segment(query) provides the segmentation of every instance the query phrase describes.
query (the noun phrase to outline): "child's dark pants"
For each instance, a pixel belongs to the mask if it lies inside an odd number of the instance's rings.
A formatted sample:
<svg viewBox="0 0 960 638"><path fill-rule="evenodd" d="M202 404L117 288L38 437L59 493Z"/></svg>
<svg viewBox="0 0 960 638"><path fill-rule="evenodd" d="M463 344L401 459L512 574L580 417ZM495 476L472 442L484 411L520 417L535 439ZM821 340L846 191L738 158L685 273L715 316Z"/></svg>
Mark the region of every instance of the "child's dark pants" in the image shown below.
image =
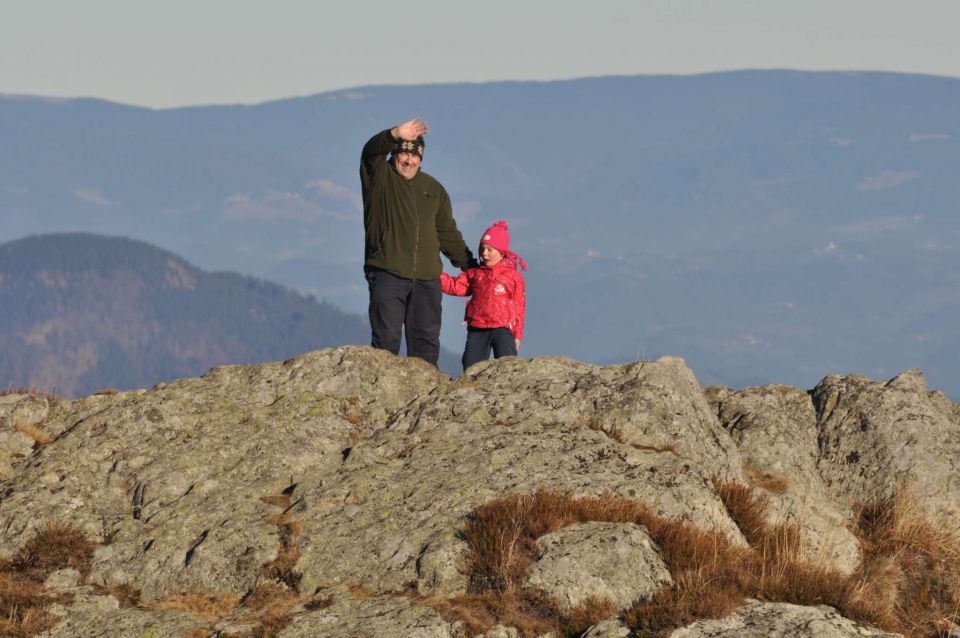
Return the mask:
<svg viewBox="0 0 960 638"><path fill-rule="evenodd" d="M465 370L474 364L488 359L492 348L495 358L500 358L504 356L514 356L518 354L513 333L508 328L499 328L485 329L468 327L466 344L462 359L463 370Z"/></svg>

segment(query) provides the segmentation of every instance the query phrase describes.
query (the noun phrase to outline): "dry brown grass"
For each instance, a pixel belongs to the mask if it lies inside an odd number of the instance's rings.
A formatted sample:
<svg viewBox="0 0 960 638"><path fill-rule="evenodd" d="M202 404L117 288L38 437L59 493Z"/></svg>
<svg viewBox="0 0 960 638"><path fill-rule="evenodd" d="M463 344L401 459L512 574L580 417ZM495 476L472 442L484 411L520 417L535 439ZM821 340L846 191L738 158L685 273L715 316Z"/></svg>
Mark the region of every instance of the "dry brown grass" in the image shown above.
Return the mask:
<svg viewBox="0 0 960 638"><path fill-rule="evenodd" d="M122 608L130 608L140 606L141 591L129 584L121 584L107 587L98 587L97 590L101 595L111 595L115 597Z"/></svg>
<svg viewBox="0 0 960 638"><path fill-rule="evenodd" d="M41 429L41 424L19 421L14 424L15 430L31 438L34 442L34 448L52 443L56 439Z"/></svg>
<svg viewBox="0 0 960 638"><path fill-rule="evenodd" d="M621 444L629 445L638 450L644 451L669 452L679 456L679 454L675 446L671 444L660 446L650 445L638 443L628 443L626 436L623 432L622 427L618 425L613 425L606 430L598 419L593 419L586 424L588 429L599 432L605 435L609 438Z"/></svg>
<svg viewBox="0 0 960 638"><path fill-rule="evenodd" d="M302 533L302 527L300 523L288 514L269 516L267 522L277 526L280 543L280 547L277 557L272 561L264 566L263 571L264 576L279 581L295 592L298 588L302 576L296 569L296 565L302 555L299 549L299 538Z"/></svg>
<svg viewBox="0 0 960 638"><path fill-rule="evenodd" d="M345 585L355 599L365 599L374 596L372 592L366 589L362 584L354 582L347 582Z"/></svg>
<svg viewBox="0 0 960 638"><path fill-rule="evenodd" d="M56 398L55 394L38 389L34 387L9 387L5 389L0 389L0 396L15 395L28 395L52 399Z"/></svg>
<svg viewBox="0 0 960 638"><path fill-rule="evenodd" d="M416 602L429 606L451 622L459 621L470 636L486 631L496 624L502 624L519 629L522 636L527 637L557 631L560 621L556 609L550 601L546 601L536 592L523 590L518 592L500 593L471 594L456 596L450 599L435 598L421 599Z"/></svg>
<svg viewBox="0 0 960 638"><path fill-rule="evenodd" d="M675 446L671 444L660 446L649 445L637 443L630 443L631 447L641 450L660 452L668 452L680 457L679 452Z"/></svg>
<svg viewBox="0 0 960 638"><path fill-rule="evenodd" d="M635 629L649 632L678 626L678 619L695 618L728 611L742 601L745 577L741 569L750 551L735 546L720 533L698 529L687 523L659 516L642 503L616 495L578 498L541 489L532 494L507 496L477 508L461 530L468 545L466 566L470 579L470 596L454 598L446 604L459 612L431 605L479 632L499 622L516 626L525 636L552 630L564 635L579 635L587 621L595 622L610 609L601 601L590 601L580 609L566 610L526 590L523 585L529 565L537 557L536 538L574 523L587 521L630 522L646 527L662 552L669 569L680 584L675 588L667 588L651 600L637 606L625 616Z"/></svg>
<svg viewBox="0 0 960 638"><path fill-rule="evenodd" d="M721 484L717 490L759 558L754 570L751 596L803 605L826 604L836 608L845 616L911 638L931 638L944 635L950 623L960 623L960 533L932 523L919 508L920 501L907 486L901 486L892 497L861 507L853 530L861 543L862 563L853 575L845 575L824 564L801 560L802 545L797 525L758 526L756 521L766 515L768 502L765 496L748 496L741 488Z"/></svg>
<svg viewBox="0 0 960 638"><path fill-rule="evenodd" d="M878 618L884 627L913 638L943 635L951 623L960 625L960 531L932 523L920 506L921 500L910 485L901 484L892 496L878 502L861 507L853 530L860 540L863 557L861 567L855 575L850 598L859 613L865 616Z"/></svg>
<svg viewBox="0 0 960 638"><path fill-rule="evenodd" d="M582 635L587 629L607 618L617 614L617 606L607 598L591 596L581 605L566 612L566 633L578 636Z"/></svg>
<svg viewBox="0 0 960 638"><path fill-rule="evenodd" d="M608 437L619 443L623 444L627 443L621 427L616 425L612 426L608 429L604 429L603 424L597 419L592 419L587 424L588 429L602 433Z"/></svg>
<svg viewBox="0 0 960 638"><path fill-rule="evenodd" d="M740 529L753 551L751 559L746 565L748 574L746 595L767 600L806 605L825 604L840 608L848 608L849 578L826 563L803 559L804 548L799 524L793 523L770 524L767 519L771 501L767 495L743 484L714 482L715 488L731 517Z"/></svg>
<svg viewBox="0 0 960 638"><path fill-rule="evenodd" d="M291 489L282 491L280 494L261 497L262 501L281 509L282 513L272 515L267 517L266 521L270 524L276 526L280 545L277 557L272 561L264 566L262 572L265 577L278 581L294 592L297 592L302 575L296 569L296 565L302 555L299 549L299 539L302 533L302 526L292 514L288 513L292 503Z"/></svg>
<svg viewBox="0 0 960 638"><path fill-rule="evenodd" d="M267 638L277 635L291 621L291 610L300 600L300 596L295 592L275 583L267 582L259 585L242 600L241 604L254 610L260 627L255 631L255 635L261 638Z"/></svg>
<svg viewBox="0 0 960 638"><path fill-rule="evenodd" d="M77 569L84 577L89 573L93 552L95 545L79 530L67 524L55 522L46 524L35 536L29 540L11 560L11 566L14 570L41 583L51 572L69 567Z"/></svg>
<svg viewBox="0 0 960 638"><path fill-rule="evenodd" d="M231 593L221 593L217 594L198 591L188 591L168 595L146 606L146 608L159 611L168 610L178 611L209 621L215 621L224 617L237 607L241 598Z"/></svg>
<svg viewBox="0 0 960 638"><path fill-rule="evenodd" d="M52 627L56 622L48 611L49 606L60 599L45 592L41 584L15 573L0 572L0 635L20 638L34 636Z"/></svg>
<svg viewBox="0 0 960 638"><path fill-rule="evenodd" d="M406 445L402 448L390 454L387 458L394 460L404 459L410 457L413 451L420 446L420 442L413 442Z"/></svg>
<svg viewBox="0 0 960 638"><path fill-rule="evenodd" d="M745 473L752 486L764 489L773 494L784 494L789 488L789 484L785 478L781 476L761 471L757 468L748 465L745 469Z"/></svg>
<svg viewBox="0 0 960 638"><path fill-rule="evenodd" d="M329 595L326 597L317 596L304 603L304 608L309 611L313 611L327 608L333 605L333 595Z"/></svg>
<svg viewBox="0 0 960 638"><path fill-rule="evenodd" d="M277 583L267 582L259 585L242 598L231 593L212 594L208 592L193 591L174 594L163 598L145 607L152 610L174 610L191 615L209 623L214 623L227 617L241 606L249 608L252 612L243 614L235 619L239 622L247 622L256 623L249 638L272 638L278 635L282 629L288 625L292 617L291 610L301 600L299 595ZM199 635L209 636L215 633L208 629L198 628L194 630Z"/></svg>
<svg viewBox="0 0 960 638"><path fill-rule="evenodd" d="M46 591L42 583L51 572L68 567L74 567L84 575L89 572L93 546L80 531L64 524L50 523L39 530L36 535L24 544L14 556L0 560L0 635L19 638L34 636L54 626L57 620L49 614L49 606L56 602L67 603L71 597Z"/></svg>
<svg viewBox="0 0 960 638"><path fill-rule="evenodd" d="M277 495L273 495L260 497L260 501L279 508L284 511L290 507L292 500L290 495L284 494Z"/></svg>
<svg viewBox="0 0 960 638"><path fill-rule="evenodd" d="M299 541L302 531L302 525L288 511L293 504L292 497L293 485L277 495L261 497L264 502L279 508L283 512L266 517L266 522L276 526L280 546L276 558L262 567L262 575L270 580L262 583L244 597L243 604L255 611L254 616L259 624L253 632L252 638L271 638L279 634L291 621L291 608L301 600L298 588L302 575L296 569L296 565L300 558Z"/></svg>
<svg viewBox="0 0 960 638"><path fill-rule="evenodd" d="M750 545L755 548L762 546L768 525L766 521L770 505L769 499L764 495L755 493L751 487L737 483L725 483L714 479L713 483L715 491L725 506L730 516L737 525Z"/></svg>
<svg viewBox="0 0 960 638"><path fill-rule="evenodd" d="M614 613L605 601L592 601L577 610L561 609L556 603L523 587L528 568L537 555L536 538L581 521L631 522L647 527L674 579L674 584L635 604L621 616L636 634L655 638L699 619L722 617L741 605L745 597L807 605L830 604L847 617L913 638L934 638L951 622L958 622L960 582L960 545L955 534L936 527L910 507L918 500L904 495L862 510L857 527L864 546L864 566L852 576L842 574L827 563L805 560L799 524L768 524L769 496L748 486L716 482L714 487L750 545L742 548L717 531L696 528L688 523L658 516L642 503L614 495L590 498L576 498L542 489L532 494L507 496L478 507L460 530L468 545L464 566L470 578L469 594L448 599L418 599L451 620L459 620L471 636L499 623L515 626L524 637L552 631L565 636L580 635L585 628Z"/></svg>

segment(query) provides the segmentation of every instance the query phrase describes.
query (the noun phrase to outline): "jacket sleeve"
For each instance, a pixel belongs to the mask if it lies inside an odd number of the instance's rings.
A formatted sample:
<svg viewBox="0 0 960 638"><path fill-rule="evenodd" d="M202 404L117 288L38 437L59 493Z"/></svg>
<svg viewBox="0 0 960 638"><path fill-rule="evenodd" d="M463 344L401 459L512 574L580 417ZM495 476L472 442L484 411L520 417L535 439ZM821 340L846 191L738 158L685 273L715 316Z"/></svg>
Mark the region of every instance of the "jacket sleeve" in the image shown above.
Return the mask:
<svg viewBox="0 0 960 638"><path fill-rule="evenodd" d="M477 266L476 260L464 241L453 216L449 196L444 189L443 198L436 218L436 228L441 250L455 266L463 270Z"/></svg>
<svg viewBox="0 0 960 638"><path fill-rule="evenodd" d="M396 141L393 137L389 128L375 135L367 141L362 150L360 168L361 185L365 191L370 189L376 182L382 179L384 174L389 168L387 157L396 145Z"/></svg>
<svg viewBox="0 0 960 638"><path fill-rule="evenodd" d="M512 331L516 339L520 340L524 339L525 310L526 300L525 283L521 273L518 270L515 274L515 284L512 302L513 302L515 311L515 322Z"/></svg>
<svg viewBox="0 0 960 638"><path fill-rule="evenodd" d="M467 273L464 272L455 278L444 272L441 275L441 284L442 292L449 295L460 296L467 296L469 294L470 285Z"/></svg>

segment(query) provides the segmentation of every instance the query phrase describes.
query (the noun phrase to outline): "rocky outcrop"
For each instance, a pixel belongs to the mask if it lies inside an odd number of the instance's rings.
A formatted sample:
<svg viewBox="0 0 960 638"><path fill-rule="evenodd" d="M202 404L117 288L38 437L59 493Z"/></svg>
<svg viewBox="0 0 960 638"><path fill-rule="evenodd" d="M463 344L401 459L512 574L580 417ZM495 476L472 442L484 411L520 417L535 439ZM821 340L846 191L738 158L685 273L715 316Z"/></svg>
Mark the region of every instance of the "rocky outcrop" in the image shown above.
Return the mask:
<svg viewBox="0 0 960 638"><path fill-rule="evenodd" d="M852 517L851 502L831 499L819 469L820 453L816 414L809 393L782 384L749 388L736 392L723 388L710 388L705 392L716 410L720 421L738 447L743 460L745 472L756 486L766 491L772 505L768 517L771 523L795 523L800 526L809 558L825 560L845 572L851 572L859 565L860 557L858 542L846 526Z"/></svg>
<svg viewBox="0 0 960 638"><path fill-rule="evenodd" d="M0 553L13 554L43 523L55 520L79 527L100 544L81 587L136 586L146 607L176 592L207 591L242 596L268 580L279 580L307 595L329 596L329 605L296 608L281 636L363 636L431 636L464 635L454 621L396 594L448 597L467 592L461 524L479 506L497 497L544 488L576 496L620 495L645 502L655 513L720 532L740 546L747 544L715 492L712 479L742 481L759 476L784 477L786 491L770 490L776 519L799 520L814 546L828 548L830 560L853 570L859 557L850 532L851 500L897 484L902 456L916 467L933 466L935 478L919 484L936 496L937 516L954 516L948 500L957 493L958 411L945 397L927 394L911 373L887 384L862 379L829 377L811 394L781 386L704 392L680 358L601 367L558 357L490 360L454 380L423 363L362 346L312 352L284 362L216 368L204 376L131 392L97 395L73 401L30 395L0 396ZM592 594L612 599L621 609L668 581L651 541L633 524L585 523L542 538L530 583L572 607ZM77 608L51 635L108 617L129 625L181 631L191 620L183 614L118 608L99 590L84 590ZM609 624L595 635L615 635L619 626Z"/></svg>
<svg viewBox="0 0 960 638"><path fill-rule="evenodd" d="M857 638L868 636L883 638L903 638L898 634L893 634L863 626L841 616L829 607L808 607L782 603L766 603L758 601L751 601L724 619L699 621L671 633L670 638L799 638Z"/></svg>
<svg viewBox="0 0 960 638"><path fill-rule="evenodd" d="M618 610L626 609L638 598L651 596L664 585L672 584L672 578L645 529L632 524L589 522L572 525L541 537L536 541L541 555L531 567L527 581L528 586L544 591L567 608L575 608L594 596L611 601Z"/></svg>
<svg viewBox="0 0 960 638"><path fill-rule="evenodd" d="M396 597L356 597L342 588L323 592L337 602L327 608L299 615L281 634L281 638L313 638L320 636L331 638L367 638L371 636L389 636L393 638L455 638L457 632L455 627L441 618L435 611L426 607L413 605L405 599Z"/></svg>
<svg viewBox="0 0 960 638"><path fill-rule="evenodd" d="M888 496L900 485L907 484L919 497L920 504L932 515L952 527L960 525L960 418L956 407L941 392L930 392L919 370L910 370L886 382L875 381L861 376L827 376L811 393L818 414L819 468L833 499L838 502L869 501Z"/></svg>

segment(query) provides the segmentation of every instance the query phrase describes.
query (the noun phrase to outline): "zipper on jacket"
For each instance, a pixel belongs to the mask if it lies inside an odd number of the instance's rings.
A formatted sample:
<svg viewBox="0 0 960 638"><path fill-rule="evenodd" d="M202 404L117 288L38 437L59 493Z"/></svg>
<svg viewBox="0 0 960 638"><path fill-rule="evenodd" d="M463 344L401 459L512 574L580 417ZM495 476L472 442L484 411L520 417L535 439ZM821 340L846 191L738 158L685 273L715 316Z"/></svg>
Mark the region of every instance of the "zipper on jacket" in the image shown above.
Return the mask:
<svg viewBox="0 0 960 638"><path fill-rule="evenodd" d="M414 211L415 221L415 243L414 247L413 270L411 277L412 279L416 279L416 275L417 259L418 255L420 234L419 213L419 203L415 202L416 206ZM414 186L409 185L412 191Z"/></svg>

